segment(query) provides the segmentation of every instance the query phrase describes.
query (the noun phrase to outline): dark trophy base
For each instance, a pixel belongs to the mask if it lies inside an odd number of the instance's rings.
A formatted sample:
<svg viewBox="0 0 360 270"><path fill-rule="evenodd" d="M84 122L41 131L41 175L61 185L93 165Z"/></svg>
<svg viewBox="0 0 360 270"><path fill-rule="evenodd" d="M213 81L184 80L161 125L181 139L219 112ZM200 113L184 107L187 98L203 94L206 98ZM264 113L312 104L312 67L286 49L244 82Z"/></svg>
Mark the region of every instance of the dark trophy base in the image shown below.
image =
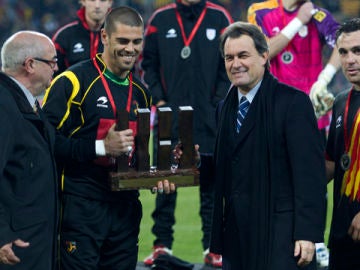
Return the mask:
<svg viewBox="0 0 360 270"><path fill-rule="evenodd" d="M199 171L196 169L177 169L174 174L171 170L167 170L144 172L140 172L130 169L125 173L114 172L110 174L111 182L111 187L112 191L128 190L141 189L151 189L156 186L158 181L167 179L171 182L175 183L176 187L196 186L199 185Z"/></svg>
<svg viewBox="0 0 360 270"><path fill-rule="evenodd" d="M157 164L156 170L150 167L149 141L150 129L150 110L138 108L137 127L137 134L135 137L135 151L136 161L134 167L129 167L129 157L124 155L116 159L116 171L110 173L110 183L112 191L143 189L151 189L156 186L158 181L166 179L175 184L176 187L194 186L199 185L199 172L195 164L195 150L192 138L193 128L193 109L189 106L179 107L178 116L179 132L178 136L181 143L182 154L176 168L172 168L171 164L174 164L172 150L171 135L172 117L173 113L170 107L166 107L158 108L158 125L157 152L156 156ZM116 130L123 130L128 128L128 112L119 110Z"/></svg>

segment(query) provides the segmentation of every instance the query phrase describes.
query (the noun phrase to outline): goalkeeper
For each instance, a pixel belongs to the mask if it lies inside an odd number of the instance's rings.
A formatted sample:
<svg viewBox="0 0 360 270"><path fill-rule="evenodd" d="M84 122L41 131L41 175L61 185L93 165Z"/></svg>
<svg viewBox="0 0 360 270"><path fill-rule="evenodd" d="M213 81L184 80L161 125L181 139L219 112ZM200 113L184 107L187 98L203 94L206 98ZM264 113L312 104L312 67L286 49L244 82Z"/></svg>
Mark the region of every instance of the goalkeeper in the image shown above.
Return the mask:
<svg viewBox="0 0 360 270"><path fill-rule="evenodd" d="M310 98L313 103L318 122L319 129L324 131L329 124L329 117L327 113L331 108L334 98L332 94L326 88L340 67L340 63L337 51L333 49L335 45L335 32L339 25L329 11L316 6L310 1L288 0L273 0L264 2L252 4L248 11L248 21L259 26L263 32L269 39L271 71L274 76L284 83L295 87L309 94ZM326 44L332 49L332 53L327 64L323 65L323 57L322 49Z"/></svg>

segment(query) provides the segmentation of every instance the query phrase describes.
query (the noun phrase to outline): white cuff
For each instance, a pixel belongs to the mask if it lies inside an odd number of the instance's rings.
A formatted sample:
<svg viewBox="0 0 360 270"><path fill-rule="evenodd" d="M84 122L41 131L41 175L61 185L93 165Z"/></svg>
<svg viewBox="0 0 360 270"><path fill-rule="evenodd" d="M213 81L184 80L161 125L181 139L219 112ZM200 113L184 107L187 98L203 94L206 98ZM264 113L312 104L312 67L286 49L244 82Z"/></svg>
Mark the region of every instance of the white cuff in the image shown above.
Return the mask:
<svg viewBox="0 0 360 270"><path fill-rule="evenodd" d="M330 82L334 76L336 74L337 70L332 64L327 64L318 77L318 81L322 81L325 82L326 85L330 83Z"/></svg>
<svg viewBox="0 0 360 270"><path fill-rule="evenodd" d="M95 145L96 155L99 156L106 156L106 152L104 142L104 140L97 140L95 141Z"/></svg>
<svg viewBox="0 0 360 270"><path fill-rule="evenodd" d="M292 40L294 36L295 36L303 25L303 24L299 18L296 17L288 23L287 26L282 29L281 32L284 36L290 40Z"/></svg>

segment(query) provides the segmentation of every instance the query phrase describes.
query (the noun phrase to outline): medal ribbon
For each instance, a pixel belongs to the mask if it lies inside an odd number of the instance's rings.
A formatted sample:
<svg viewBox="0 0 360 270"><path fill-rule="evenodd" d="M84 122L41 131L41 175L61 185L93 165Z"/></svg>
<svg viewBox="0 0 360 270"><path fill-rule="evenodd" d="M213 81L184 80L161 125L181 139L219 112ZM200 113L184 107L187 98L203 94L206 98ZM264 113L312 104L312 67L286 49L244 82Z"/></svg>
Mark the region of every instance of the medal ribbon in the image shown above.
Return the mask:
<svg viewBox="0 0 360 270"><path fill-rule="evenodd" d="M350 166L349 170L345 171L342 182L341 194L344 194L351 199L349 200L356 201L354 200L360 201L360 194L359 190L360 180L360 146L359 142L360 130L360 108L357 110L351 130L351 137L349 141L347 125L348 117L348 113L350 102L351 95L354 90L352 89L349 94L346 102L344 114L344 134L345 154L350 154Z"/></svg>
<svg viewBox="0 0 360 270"><path fill-rule="evenodd" d="M206 13L208 4L207 3L205 7L202 11L195 25L190 34L189 38L186 37L183 24L182 19L177 9L175 10L176 16L181 32L184 43L185 46L189 46L193 39L195 35L198 30L200 25L204 18Z"/></svg>
<svg viewBox="0 0 360 270"><path fill-rule="evenodd" d="M105 89L107 94L114 113L114 117L116 118L116 108L113 96L111 92L108 84L105 78L98 65L95 57L94 56L93 61L94 65L96 68L97 69L102 81L102 83ZM128 113L130 111L132 96L133 89L132 84L132 74L130 71L128 76L129 78L129 91L126 109Z"/></svg>

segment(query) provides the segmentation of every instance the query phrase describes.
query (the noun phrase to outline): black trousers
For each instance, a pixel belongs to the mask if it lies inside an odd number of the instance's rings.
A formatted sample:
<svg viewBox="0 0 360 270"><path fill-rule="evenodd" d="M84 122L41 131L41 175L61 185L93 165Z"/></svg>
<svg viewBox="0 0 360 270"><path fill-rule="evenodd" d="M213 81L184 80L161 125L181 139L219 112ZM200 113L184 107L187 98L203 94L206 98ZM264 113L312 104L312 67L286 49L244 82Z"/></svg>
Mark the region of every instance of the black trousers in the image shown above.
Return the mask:
<svg viewBox="0 0 360 270"><path fill-rule="evenodd" d="M63 213L61 226L60 243L60 258L61 270L77 270L81 269L88 270L128 270L136 268L138 252L138 238L140 222L142 215L142 210L140 201L135 196L134 200L127 200L115 202L106 202L90 200L78 196L68 195L63 195Z"/></svg>
<svg viewBox="0 0 360 270"><path fill-rule="evenodd" d="M212 156L201 155L200 178L200 213L202 224L202 230L203 234L202 241L202 245L204 250L209 247L210 236L212 217L214 194L214 183L213 160ZM156 207L152 214L152 217L154 221L154 226L152 227L152 231L156 238L153 245L163 245L171 249L174 238L173 237L173 226L175 223L175 213L177 193L175 193L168 195L159 194L156 198Z"/></svg>

